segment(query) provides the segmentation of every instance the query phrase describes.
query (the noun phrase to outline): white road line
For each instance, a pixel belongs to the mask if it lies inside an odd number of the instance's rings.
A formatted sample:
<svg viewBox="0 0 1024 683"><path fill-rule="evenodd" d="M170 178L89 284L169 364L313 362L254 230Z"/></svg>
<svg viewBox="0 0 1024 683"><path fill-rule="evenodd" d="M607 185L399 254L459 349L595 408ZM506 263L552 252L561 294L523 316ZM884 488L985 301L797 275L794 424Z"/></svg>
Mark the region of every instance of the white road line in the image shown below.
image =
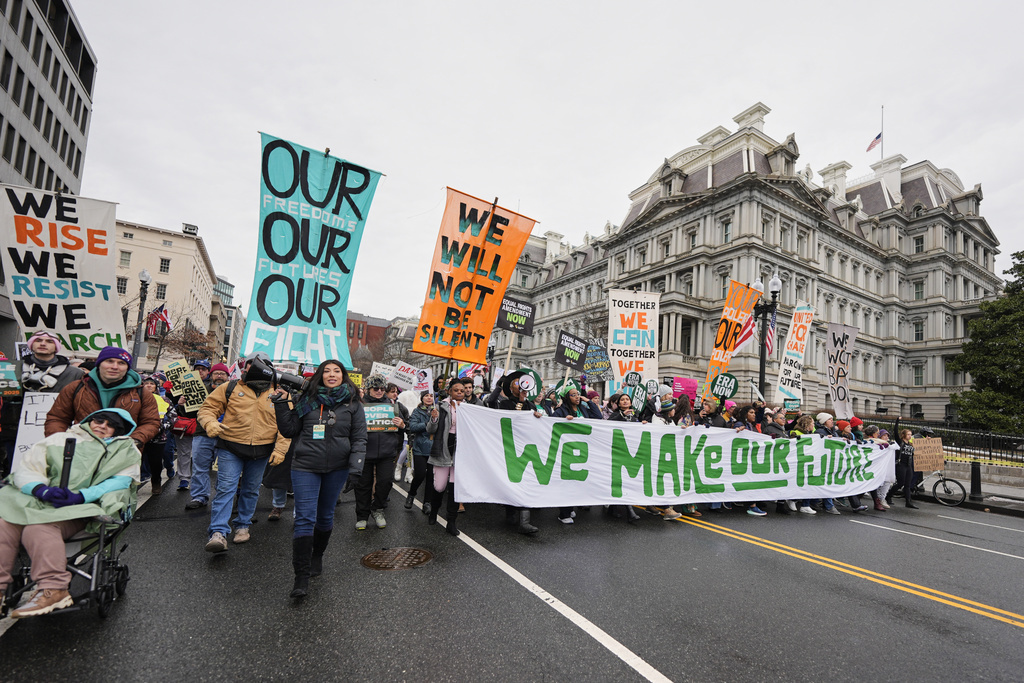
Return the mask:
<svg viewBox="0 0 1024 683"><path fill-rule="evenodd" d="M488 561L582 630L626 664L635 670L648 681L660 683L670 683L671 680L611 636L595 624L552 595L468 536L464 530L457 537ZM406 491L395 484L394 488L400 492L403 496L407 496ZM446 524L446 520L439 515L437 520ZM414 504L422 508L418 500Z"/></svg>
<svg viewBox="0 0 1024 683"><path fill-rule="evenodd" d="M937 515L937 517L967 523L975 524L990 527L1022 533L1024 533L1024 529L1016 529L1008 527L974 521L943 515Z"/></svg>
<svg viewBox="0 0 1024 683"><path fill-rule="evenodd" d="M910 535L935 541L954 545L1017 559L1024 560L1024 557L992 550L978 547L956 542L892 528L884 526L856 520L848 520L854 523L865 525L892 532Z"/></svg>

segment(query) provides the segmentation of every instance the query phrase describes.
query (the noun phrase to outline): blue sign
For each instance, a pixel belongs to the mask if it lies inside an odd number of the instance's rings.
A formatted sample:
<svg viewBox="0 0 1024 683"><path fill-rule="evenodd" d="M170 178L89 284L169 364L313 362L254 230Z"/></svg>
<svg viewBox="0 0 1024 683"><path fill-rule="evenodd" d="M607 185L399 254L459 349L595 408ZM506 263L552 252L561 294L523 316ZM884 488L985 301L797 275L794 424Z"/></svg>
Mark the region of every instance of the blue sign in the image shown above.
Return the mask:
<svg viewBox="0 0 1024 683"><path fill-rule="evenodd" d="M263 351L276 361L294 361L317 365L327 359L337 359L347 368L352 368L346 333L349 290L365 222L381 174L315 150L262 134L260 224L255 277L243 343L243 354Z"/></svg>

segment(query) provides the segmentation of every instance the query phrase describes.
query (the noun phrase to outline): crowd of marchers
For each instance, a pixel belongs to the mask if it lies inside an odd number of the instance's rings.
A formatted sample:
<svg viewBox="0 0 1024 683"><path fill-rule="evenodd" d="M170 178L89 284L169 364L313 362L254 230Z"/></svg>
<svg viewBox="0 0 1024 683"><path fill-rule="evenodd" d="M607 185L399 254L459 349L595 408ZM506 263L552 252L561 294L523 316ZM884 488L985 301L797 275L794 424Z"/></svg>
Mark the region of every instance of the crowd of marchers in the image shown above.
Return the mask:
<svg viewBox="0 0 1024 683"><path fill-rule="evenodd" d="M11 473L15 434L3 429L4 477L0 492L0 600L6 595L19 545L31 556L31 578L39 588L12 613L20 619L70 607L69 574L64 562L64 541L83 529L96 512L131 511L136 489L148 481L151 495L162 495L164 478L186 496L185 510L209 509L209 521L202 545L210 554L228 551L229 545L249 542L261 487L270 490L269 522L281 521L291 498L293 584L289 596L299 600L308 594L311 579L324 572L324 558L334 532L337 504L343 492L354 491L357 533L388 525L385 515L396 478L410 485L403 508L411 511L418 500L427 523L434 526L444 505L446 532L458 537L458 518L465 509L455 498L460 408L469 403L505 411L528 411L539 420L548 417L752 430L778 439L814 435L888 447L892 441L900 445L896 466L880 483L845 500L790 500L659 507L609 506L606 513L635 523L638 509L667 519L736 510L763 517L770 502L777 514L840 514L840 506L854 512L889 509L894 496L903 496L907 507L914 508L913 434L897 425L895 435L855 418L836 421L831 413L788 415L759 402L747 405L713 399L692 401L664 386L638 406L623 392L603 401L597 392L569 381L561 391L546 390L533 402L521 384L521 370L501 376L493 388L478 370L471 378L442 377L423 393L404 392L380 375L369 375L358 387L340 361L330 359L307 371L301 387L292 393L275 382L275 369L265 353L253 353L232 368L200 358L191 363L209 392L201 406L190 406L161 372L144 377L134 370L131 353L116 347L105 347L94 361L78 364L63 356L58 336L43 331L31 336L21 368L24 390L57 393L45 422L44 439L24 453ZM506 506L506 519L520 534L538 533L529 509ZM368 428L366 411L383 403L390 422ZM70 479L63 478L65 446L70 438L78 444ZM574 524L578 512L569 506L556 511L559 523Z"/></svg>

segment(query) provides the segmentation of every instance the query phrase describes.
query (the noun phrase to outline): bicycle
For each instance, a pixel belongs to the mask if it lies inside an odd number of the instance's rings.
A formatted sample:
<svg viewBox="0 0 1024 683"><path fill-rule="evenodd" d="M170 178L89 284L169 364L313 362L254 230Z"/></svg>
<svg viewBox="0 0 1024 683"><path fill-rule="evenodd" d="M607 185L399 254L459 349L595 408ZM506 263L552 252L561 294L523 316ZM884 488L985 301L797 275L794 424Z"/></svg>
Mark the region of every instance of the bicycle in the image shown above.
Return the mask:
<svg viewBox="0 0 1024 683"><path fill-rule="evenodd" d="M945 476L943 469L932 473L939 475L932 488L932 492L933 496L940 504L951 507L959 506L966 499L967 493L965 487L960 481Z"/></svg>

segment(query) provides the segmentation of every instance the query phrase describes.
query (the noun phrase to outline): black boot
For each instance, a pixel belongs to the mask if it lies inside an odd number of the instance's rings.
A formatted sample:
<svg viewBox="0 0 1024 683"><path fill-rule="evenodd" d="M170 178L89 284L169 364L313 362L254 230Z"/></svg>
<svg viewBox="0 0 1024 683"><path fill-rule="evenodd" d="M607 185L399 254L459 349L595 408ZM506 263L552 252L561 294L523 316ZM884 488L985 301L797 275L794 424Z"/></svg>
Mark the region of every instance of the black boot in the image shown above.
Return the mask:
<svg viewBox="0 0 1024 683"><path fill-rule="evenodd" d="M537 532L538 528L530 524L530 510L524 508L519 510L518 517L518 532L522 534L532 534Z"/></svg>
<svg viewBox="0 0 1024 683"><path fill-rule="evenodd" d="M415 494L409 493L407 496L404 506L405 509L411 509L413 506L415 498Z"/></svg>
<svg viewBox="0 0 1024 683"><path fill-rule="evenodd" d="M519 508L507 505L505 506L506 516L506 523L510 525L517 525L519 522Z"/></svg>
<svg viewBox="0 0 1024 683"><path fill-rule="evenodd" d="M329 543L332 530L322 531L318 529L314 528L312 546L312 554L310 566L310 577L318 577L322 572L322 563L323 555Z"/></svg>
<svg viewBox="0 0 1024 683"><path fill-rule="evenodd" d="M787 506L784 501L778 501L776 507L776 514L791 514L791 512Z"/></svg>
<svg viewBox="0 0 1024 683"><path fill-rule="evenodd" d="M453 536L457 536L461 533L457 528L456 522L458 517L459 503L455 500L454 489L454 484L448 484L447 489L447 505L446 509L447 519L447 532Z"/></svg>
<svg viewBox="0 0 1024 683"><path fill-rule="evenodd" d="M433 525L437 523L437 517L444 493L436 491L432 486L427 489L431 496L431 508L428 517L428 524Z"/></svg>
<svg viewBox="0 0 1024 683"><path fill-rule="evenodd" d="M301 598L307 595L309 586L311 558L313 545L313 536L304 536L293 539L293 567L295 575L294 587L290 594L291 598Z"/></svg>

